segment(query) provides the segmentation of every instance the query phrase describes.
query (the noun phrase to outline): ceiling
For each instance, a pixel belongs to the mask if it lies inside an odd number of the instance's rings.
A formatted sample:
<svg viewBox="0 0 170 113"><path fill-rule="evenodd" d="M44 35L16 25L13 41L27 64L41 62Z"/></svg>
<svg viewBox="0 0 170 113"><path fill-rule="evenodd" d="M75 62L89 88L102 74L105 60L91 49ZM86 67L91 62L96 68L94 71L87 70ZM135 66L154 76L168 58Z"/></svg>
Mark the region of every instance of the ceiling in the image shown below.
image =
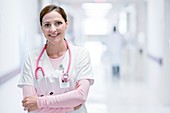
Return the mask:
<svg viewBox="0 0 170 113"><path fill-rule="evenodd" d="M116 3L122 3L133 2L144 1L142 0L58 0L59 3L72 4L76 4L89 3L100 3L107 2L115 4Z"/></svg>
<svg viewBox="0 0 170 113"><path fill-rule="evenodd" d="M145 0L58 0L56 1L62 4L69 5L70 7L79 6L80 6L84 3L112 3L112 7L113 5L112 9L117 9L118 8L127 6L132 3L138 3L136 2L147 1Z"/></svg>

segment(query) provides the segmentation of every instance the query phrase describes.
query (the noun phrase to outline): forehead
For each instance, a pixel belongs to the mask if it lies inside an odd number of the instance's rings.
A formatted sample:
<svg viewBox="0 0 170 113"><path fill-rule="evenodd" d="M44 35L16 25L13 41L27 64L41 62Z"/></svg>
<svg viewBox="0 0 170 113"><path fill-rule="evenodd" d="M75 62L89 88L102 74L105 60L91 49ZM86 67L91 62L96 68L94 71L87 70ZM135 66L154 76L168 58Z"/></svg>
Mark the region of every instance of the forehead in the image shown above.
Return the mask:
<svg viewBox="0 0 170 113"><path fill-rule="evenodd" d="M55 21L55 20L64 21L63 16L62 18L61 14L54 10L50 12L45 15L44 16L42 20L42 22Z"/></svg>

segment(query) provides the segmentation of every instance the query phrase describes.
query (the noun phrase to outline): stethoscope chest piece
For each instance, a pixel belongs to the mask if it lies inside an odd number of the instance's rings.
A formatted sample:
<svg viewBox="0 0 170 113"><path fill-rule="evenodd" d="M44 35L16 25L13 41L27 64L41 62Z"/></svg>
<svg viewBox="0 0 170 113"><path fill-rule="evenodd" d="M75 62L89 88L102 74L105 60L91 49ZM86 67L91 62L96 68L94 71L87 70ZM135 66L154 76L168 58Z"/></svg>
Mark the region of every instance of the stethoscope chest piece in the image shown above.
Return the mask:
<svg viewBox="0 0 170 113"><path fill-rule="evenodd" d="M69 76L68 72L65 72L64 70L64 66L62 64L59 66L59 70L63 71L62 72L61 76L62 74L61 78L62 82L68 82L69 80Z"/></svg>
<svg viewBox="0 0 170 113"><path fill-rule="evenodd" d="M69 77L68 73L63 73L62 78L62 82L68 82L69 81Z"/></svg>

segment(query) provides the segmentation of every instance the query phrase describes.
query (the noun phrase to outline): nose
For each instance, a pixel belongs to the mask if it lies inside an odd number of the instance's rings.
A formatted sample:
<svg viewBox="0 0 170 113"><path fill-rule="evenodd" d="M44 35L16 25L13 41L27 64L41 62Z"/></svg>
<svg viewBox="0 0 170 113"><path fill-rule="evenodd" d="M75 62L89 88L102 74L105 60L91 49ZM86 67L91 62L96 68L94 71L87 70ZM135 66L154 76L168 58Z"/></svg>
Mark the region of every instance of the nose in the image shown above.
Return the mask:
<svg viewBox="0 0 170 113"><path fill-rule="evenodd" d="M56 26L52 24L50 30L52 32L56 31L57 27Z"/></svg>

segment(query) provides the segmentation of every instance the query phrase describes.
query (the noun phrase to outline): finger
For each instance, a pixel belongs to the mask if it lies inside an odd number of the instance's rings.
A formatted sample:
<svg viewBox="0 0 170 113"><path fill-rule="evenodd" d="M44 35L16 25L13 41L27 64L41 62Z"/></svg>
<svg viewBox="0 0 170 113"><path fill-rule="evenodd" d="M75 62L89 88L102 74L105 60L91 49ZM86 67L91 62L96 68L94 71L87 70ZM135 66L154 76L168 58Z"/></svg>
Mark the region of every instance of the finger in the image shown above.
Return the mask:
<svg viewBox="0 0 170 113"><path fill-rule="evenodd" d="M25 103L22 104L23 107L27 107L27 104Z"/></svg>
<svg viewBox="0 0 170 113"><path fill-rule="evenodd" d="M80 85L78 82L75 87L76 88L78 88Z"/></svg>
<svg viewBox="0 0 170 113"><path fill-rule="evenodd" d="M23 104L27 103L29 99L29 97L25 97L22 101Z"/></svg>
<svg viewBox="0 0 170 113"><path fill-rule="evenodd" d="M27 101L28 97L25 97L22 101L22 103L26 103L24 102Z"/></svg>
<svg viewBox="0 0 170 113"><path fill-rule="evenodd" d="M23 104L25 101L25 99L23 99L22 102Z"/></svg>
<svg viewBox="0 0 170 113"><path fill-rule="evenodd" d="M79 108L83 105L81 104L79 105L75 107L74 106L74 110L80 109Z"/></svg>
<svg viewBox="0 0 170 113"><path fill-rule="evenodd" d="M28 113L29 112L33 111L31 109L27 109Z"/></svg>
<svg viewBox="0 0 170 113"><path fill-rule="evenodd" d="M24 111L27 111L29 109L26 107L25 106Z"/></svg>
<svg viewBox="0 0 170 113"><path fill-rule="evenodd" d="M28 112L34 111L34 108L32 107L31 106L28 110Z"/></svg>
<svg viewBox="0 0 170 113"><path fill-rule="evenodd" d="M24 101L22 104L23 107L28 107L29 103L28 101Z"/></svg>

